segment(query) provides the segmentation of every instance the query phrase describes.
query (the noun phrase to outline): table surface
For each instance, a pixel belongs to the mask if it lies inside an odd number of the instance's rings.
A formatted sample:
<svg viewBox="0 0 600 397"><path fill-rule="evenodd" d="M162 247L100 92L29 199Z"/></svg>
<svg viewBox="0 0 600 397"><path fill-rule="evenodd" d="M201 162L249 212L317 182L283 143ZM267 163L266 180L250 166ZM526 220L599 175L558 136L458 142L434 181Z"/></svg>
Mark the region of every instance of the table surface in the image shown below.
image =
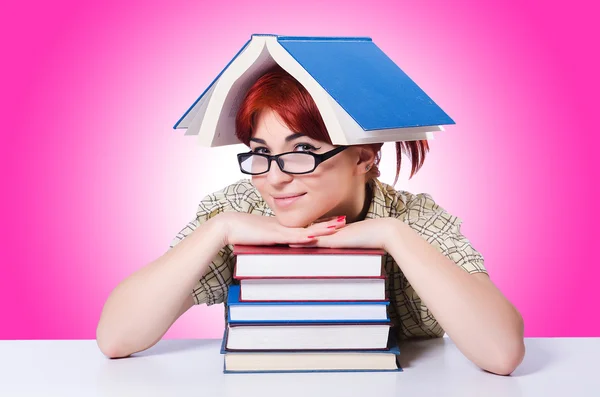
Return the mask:
<svg viewBox="0 0 600 397"><path fill-rule="evenodd" d="M122 359L108 359L99 350L94 340L34 340L0 341L0 396L217 396L363 396L373 395L380 397L405 395L416 396L442 395L447 396L600 396L600 366L597 359L600 354L600 338L526 338L526 358L511 376L499 376L481 370L465 358L448 337L430 340L412 341L401 345L400 361L404 372L253 374L222 374L223 359L220 353L220 339L164 340L147 350Z"/></svg>

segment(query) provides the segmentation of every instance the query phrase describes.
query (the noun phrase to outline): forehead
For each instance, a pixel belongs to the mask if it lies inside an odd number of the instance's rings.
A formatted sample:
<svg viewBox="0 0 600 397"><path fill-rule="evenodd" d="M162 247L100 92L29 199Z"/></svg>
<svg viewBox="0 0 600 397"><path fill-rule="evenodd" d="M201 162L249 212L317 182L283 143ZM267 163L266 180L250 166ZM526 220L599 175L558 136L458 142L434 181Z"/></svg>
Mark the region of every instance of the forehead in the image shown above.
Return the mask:
<svg viewBox="0 0 600 397"><path fill-rule="evenodd" d="M288 128L284 122L276 112L271 109L264 109L258 116L256 126L253 137L265 140L276 140L283 139L295 132Z"/></svg>

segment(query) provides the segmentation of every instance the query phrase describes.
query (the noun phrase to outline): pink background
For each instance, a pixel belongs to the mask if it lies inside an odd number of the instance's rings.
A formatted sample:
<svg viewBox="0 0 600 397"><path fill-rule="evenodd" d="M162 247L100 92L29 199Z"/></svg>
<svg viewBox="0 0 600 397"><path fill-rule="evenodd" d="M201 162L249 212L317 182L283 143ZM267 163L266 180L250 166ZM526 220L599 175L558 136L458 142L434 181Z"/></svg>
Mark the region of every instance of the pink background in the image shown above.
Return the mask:
<svg viewBox="0 0 600 397"><path fill-rule="evenodd" d="M598 140L598 65L594 13L580 2L505 1L494 6L475 1L301 1L177 1L173 0L83 5L78 2L20 2L0 17L2 48L2 141L2 262L0 282L0 339L93 339L102 304L119 281L163 253L175 234L192 218L201 197L241 178L234 156L242 146L206 150L172 126L253 33L369 36L458 122L435 140L423 170L408 182L406 168L396 188L430 193L441 206L464 220L463 231L484 257L493 280L524 315L527 336L600 336L599 296L596 287L599 279ZM222 305L190 309L166 334L167 338L220 337L223 325ZM384 145L382 181L393 182L393 146ZM219 171L207 175L206 168L220 160Z"/></svg>

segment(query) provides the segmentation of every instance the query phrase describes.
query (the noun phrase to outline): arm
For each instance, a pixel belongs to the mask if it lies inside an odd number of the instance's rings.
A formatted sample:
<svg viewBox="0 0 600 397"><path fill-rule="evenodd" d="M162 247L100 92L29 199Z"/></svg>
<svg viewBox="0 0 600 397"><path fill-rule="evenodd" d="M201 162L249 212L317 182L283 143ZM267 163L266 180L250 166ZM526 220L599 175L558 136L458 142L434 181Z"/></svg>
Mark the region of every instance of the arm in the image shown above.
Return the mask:
<svg viewBox="0 0 600 397"><path fill-rule="evenodd" d="M110 295L105 304L97 329L97 342L102 352L109 357L123 357L148 348L157 343L179 316L189 309L194 302L191 294L193 289L196 300L210 304L223 302L232 273L229 261L217 254L225 246L237 244L250 244L263 245L311 242L307 235L320 236L335 233L329 226L340 224L335 219L305 228L290 228L280 225L275 218L232 211L222 212L206 210L202 212L202 222L193 222L179 233L184 237L174 247L159 258L122 281ZM211 261L214 267L209 268Z"/></svg>
<svg viewBox="0 0 600 397"><path fill-rule="evenodd" d="M481 368L491 372L504 375L509 374L522 362L525 352L523 336L524 328L522 317L518 312L494 285L486 274L469 274L431 245L408 225L399 220L390 218L390 226L384 248L395 260L408 280L440 324L464 355Z"/></svg>
<svg viewBox="0 0 600 397"><path fill-rule="evenodd" d="M157 343L176 320L193 305L191 291L200 278L207 272L210 262L223 246L223 241L220 223L213 218L200 226L176 246L151 263L137 271L121 282L111 293L104 306L97 329L97 342L101 351L108 357L125 357L148 348Z"/></svg>

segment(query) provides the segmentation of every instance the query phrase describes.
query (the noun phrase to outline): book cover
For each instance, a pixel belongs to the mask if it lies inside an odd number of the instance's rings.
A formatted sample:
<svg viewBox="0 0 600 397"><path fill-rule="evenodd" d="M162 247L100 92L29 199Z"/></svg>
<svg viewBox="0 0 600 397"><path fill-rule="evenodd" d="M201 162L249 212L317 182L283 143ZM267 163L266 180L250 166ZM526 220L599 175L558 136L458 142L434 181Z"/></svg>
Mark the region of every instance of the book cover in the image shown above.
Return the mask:
<svg viewBox="0 0 600 397"><path fill-rule="evenodd" d="M320 112L333 143L345 145L428 139L433 139L433 132L443 131L442 125L455 123L411 78L368 37L316 37L286 36L270 34L253 34L200 96L175 124L174 129L186 128L186 135L199 135L199 143L204 146L220 146L240 143L234 133L235 116L238 110L243 96L260 75L274 65L279 65L299 81L309 92Z"/></svg>

